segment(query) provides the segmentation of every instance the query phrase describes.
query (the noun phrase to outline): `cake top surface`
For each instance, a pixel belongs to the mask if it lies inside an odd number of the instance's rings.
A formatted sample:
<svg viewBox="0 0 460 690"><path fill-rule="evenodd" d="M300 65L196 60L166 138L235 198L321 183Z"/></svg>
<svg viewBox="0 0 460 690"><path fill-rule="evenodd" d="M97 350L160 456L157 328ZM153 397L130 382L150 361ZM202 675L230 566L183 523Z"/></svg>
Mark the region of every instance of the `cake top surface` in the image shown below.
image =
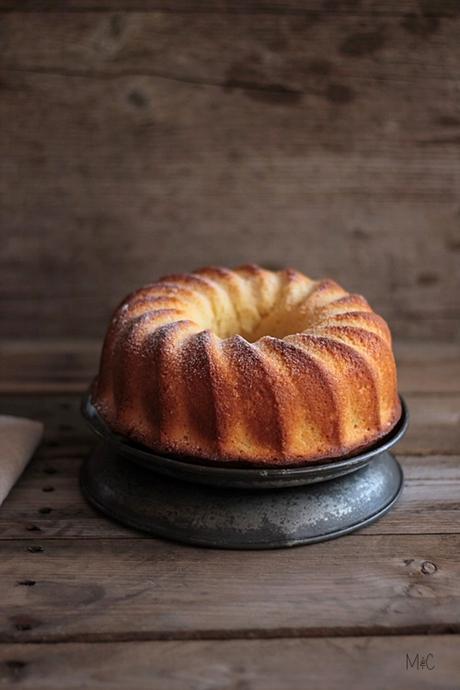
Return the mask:
<svg viewBox="0 0 460 690"><path fill-rule="evenodd" d="M93 390L96 407L113 430L162 453L212 460L294 464L324 458L340 457L384 435L400 416L396 372L389 328L362 296L349 293L331 279L314 280L293 269L267 270L254 264L235 268L208 267L190 273L169 275L130 294L118 307L106 336L99 373Z"/></svg>
<svg viewBox="0 0 460 690"><path fill-rule="evenodd" d="M239 336L251 344L267 337L283 340L293 335L308 332L316 332L318 328L333 317L352 311L372 313L371 308L362 296L348 293L332 279L314 280L291 268L273 271L251 264L241 266L233 270L220 267L210 267L199 269L191 273L169 275L132 293L124 300L115 314L114 319L120 327L121 322L141 318L155 327L187 321L188 333L206 331L222 341Z"/></svg>

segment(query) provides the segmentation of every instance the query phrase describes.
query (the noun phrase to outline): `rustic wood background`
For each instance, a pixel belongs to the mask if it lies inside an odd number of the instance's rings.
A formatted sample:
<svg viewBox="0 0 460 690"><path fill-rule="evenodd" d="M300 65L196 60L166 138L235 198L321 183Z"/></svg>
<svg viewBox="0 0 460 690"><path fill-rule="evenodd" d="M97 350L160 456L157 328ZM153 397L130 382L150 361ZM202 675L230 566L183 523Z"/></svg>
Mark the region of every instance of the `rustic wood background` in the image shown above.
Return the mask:
<svg viewBox="0 0 460 690"><path fill-rule="evenodd" d="M44 0L0 0L0 411L43 420L45 440L0 511L0 686L33 690L99 688L183 690L195 687L261 690L314 687L319 690L458 689L460 622L460 269L460 0ZM235 264L251 260L271 266L291 264L314 276L331 275L351 289L362 292L388 319L395 334L400 387L410 409L411 426L396 451L407 478L401 500L384 519L348 537L299 549L245 554L187 547L148 537L104 519L83 500L78 487L79 468L95 443L79 412L80 399L96 369L100 343L111 309L125 292L164 273L211 263ZM406 654L433 654L435 671L407 669Z"/></svg>
<svg viewBox="0 0 460 690"><path fill-rule="evenodd" d="M424 1L252 0L231 2L204 0L64 0L53 2L0 0L0 74L1 246L0 259L2 332L11 339L100 338L112 308L125 292L164 273L211 263L234 264L253 260L269 266L291 264L314 276L330 275L351 289L361 292L387 317L397 337L460 339L460 1Z"/></svg>

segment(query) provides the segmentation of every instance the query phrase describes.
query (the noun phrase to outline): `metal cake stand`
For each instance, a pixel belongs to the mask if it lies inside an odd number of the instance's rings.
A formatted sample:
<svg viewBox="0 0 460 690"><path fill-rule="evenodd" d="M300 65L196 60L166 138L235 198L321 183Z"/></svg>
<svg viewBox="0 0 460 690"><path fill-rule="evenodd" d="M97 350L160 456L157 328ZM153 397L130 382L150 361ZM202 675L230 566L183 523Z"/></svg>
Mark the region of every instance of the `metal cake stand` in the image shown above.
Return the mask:
<svg viewBox="0 0 460 690"><path fill-rule="evenodd" d="M90 503L107 515L129 526L172 540L216 548L254 549L277 548L317 542L341 536L369 524L382 516L394 505L402 490L403 475L400 465L389 451L400 439L407 429L408 421L407 407L402 399L402 415L397 425L386 437L370 448L347 459L290 468L249 468L234 466L206 465L195 461L161 456L111 432L106 426L87 396L82 403L82 414L102 441L82 466L80 481L83 494Z"/></svg>

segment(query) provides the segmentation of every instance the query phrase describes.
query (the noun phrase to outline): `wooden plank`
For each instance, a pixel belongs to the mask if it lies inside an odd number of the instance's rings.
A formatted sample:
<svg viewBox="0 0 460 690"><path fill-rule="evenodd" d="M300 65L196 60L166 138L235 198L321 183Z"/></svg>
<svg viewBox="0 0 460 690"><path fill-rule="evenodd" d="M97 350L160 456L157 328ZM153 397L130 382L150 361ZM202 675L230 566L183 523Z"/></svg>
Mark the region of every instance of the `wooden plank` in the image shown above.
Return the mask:
<svg viewBox="0 0 460 690"><path fill-rule="evenodd" d="M396 335L459 337L458 198L460 167L457 151L459 122L451 92L458 87L459 16L437 19L433 5L421 12L411 1L375 22L377 3L360 3L358 14L349 14L351 3L315 14L310 4L294 3L307 16L287 13L280 22L280 4L266 3L271 12L225 14L226 4L213 12L133 12L117 15L110 12L5 13L1 102L3 181L3 225L9 228L11 238L1 255L3 330L12 337L101 336L113 305L132 288L163 273L209 263L235 264L252 259L269 265L293 264L315 276L331 275L351 289L363 292L393 324Z"/></svg>
<svg viewBox="0 0 460 690"><path fill-rule="evenodd" d="M405 478L404 491L398 503L385 518L366 529L364 534L379 534L390 533L413 534L460 533L460 456L430 456L422 457L398 456L403 469Z"/></svg>
<svg viewBox="0 0 460 690"><path fill-rule="evenodd" d="M84 393L97 372L101 345L101 340L39 340L5 340L0 343L0 393L50 393L67 392Z"/></svg>
<svg viewBox="0 0 460 690"><path fill-rule="evenodd" d="M353 0L343 0L339 3L324 2L324 0L284 0L282 4L277 0L234 0L215 3L210 0L42 0L23 0L19 5L13 0L0 0L0 9L18 12L57 12L76 11L83 12L94 11L98 12L115 10L124 12L171 12L189 14L204 12L222 14L270 14L279 15L320 13L326 15L347 15L369 17L389 16L402 17L411 12L420 18L441 17L451 17L456 15L458 11L456 0L437 0L433 2L425 1L422 8L417 0L405 0L401 2L390 0L383 5L376 0L362 0L358 3Z"/></svg>
<svg viewBox="0 0 460 690"><path fill-rule="evenodd" d="M458 455L460 448L460 393L440 395L426 395L408 394L405 398L410 412L410 422L408 431L397 447L397 453L408 455L440 455L445 454ZM80 412L81 395L51 395L8 395L0 396L0 413L41 419L45 425L45 443L59 455L70 451L74 453L75 446L83 446L87 449L94 441L94 436L85 423Z"/></svg>
<svg viewBox="0 0 460 690"><path fill-rule="evenodd" d="M460 535L383 535L363 537L351 535L337 540L295 549L245 552L192 548L152 539L4 541L2 545L0 595L4 615L0 621L1 642L24 641L75 641L212 637L317 636L460 632Z"/></svg>
<svg viewBox="0 0 460 690"><path fill-rule="evenodd" d="M38 419L44 423L44 441L48 449L55 450L57 455L64 454L70 445L72 454L76 446L82 445L86 448L95 441L95 436L90 430L83 418L80 411L82 395L73 395L49 394L45 395L16 395L0 396L0 414L7 414Z"/></svg>
<svg viewBox="0 0 460 690"><path fill-rule="evenodd" d="M55 538L92 538L99 537L118 538L131 537L146 538L146 535L130 530L104 518L90 507L82 497L79 487L79 471L82 459L90 451L78 449L75 457L66 455L63 450L57 458L41 452L30 464L19 481L13 489L0 510L0 539L30 539Z"/></svg>
<svg viewBox="0 0 460 690"><path fill-rule="evenodd" d="M101 516L85 502L79 491L78 476L82 459L90 450L76 449L76 456L66 456L64 449L58 458L47 452L40 453L30 465L0 510L0 539L34 539L38 540L54 538L132 538L147 539L147 535L130 530ZM405 474L405 485L403 495L390 513L373 525L357 534L365 537L370 534L460 534L460 456L456 456L399 457Z"/></svg>
<svg viewBox="0 0 460 690"><path fill-rule="evenodd" d="M434 2L424 2L422 11L417 0L405 0L401 2L390 0L383 5L376 0L362 0L358 3L353 0L343 0L339 3L324 2L324 0L286 0L281 4L276 0L225 0L217 4L209 0L82 0L24 0L19 5L12 0L0 0L0 10L20 12L55 12L78 11L83 12L94 11L98 12L118 10L124 13L143 11L159 12L194 13L241 14L261 13L281 15L293 13L301 14L313 12L319 12L327 15L404 16L408 11L419 12L424 17L450 17L455 15L458 10L455 0L438 0Z"/></svg>
<svg viewBox="0 0 460 690"><path fill-rule="evenodd" d="M410 416L409 430L396 448L396 453L425 455L440 454L457 454L460 449L460 396L447 394L442 396L421 396L408 394L405 398L408 405Z"/></svg>
<svg viewBox="0 0 460 690"><path fill-rule="evenodd" d="M399 386L402 394L417 393L447 393L460 392L460 345L456 343L442 343L430 341L407 341L396 340L394 346L398 369Z"/></svg>
<svg viewBox="0 0 460 690"><path fill-rule="evenodd" d="M95 644L1 645L0 650L0 682L28 690L57 690L90 687L95 690L109 687L115 690L187 690L194 688L224 688L228 690L303 690L308 687L318 690L341 690L352 687L356 690L387 690L394 687L403 690L458 689L458 656L460 644L458 635L430 636L367 637L282 640L249 640L113 643Z"/></svg>
<svg viewBox="0 0 460 690"><path fill-rule="evenodd" d="M84 393L98 369L101 340L97 339L81 340L56 340L3 340L0 344L0 393ZM460 345L456 343L433 341L396 340L395 351L398 367L400 389L402 393L460 393Z"/></svg>

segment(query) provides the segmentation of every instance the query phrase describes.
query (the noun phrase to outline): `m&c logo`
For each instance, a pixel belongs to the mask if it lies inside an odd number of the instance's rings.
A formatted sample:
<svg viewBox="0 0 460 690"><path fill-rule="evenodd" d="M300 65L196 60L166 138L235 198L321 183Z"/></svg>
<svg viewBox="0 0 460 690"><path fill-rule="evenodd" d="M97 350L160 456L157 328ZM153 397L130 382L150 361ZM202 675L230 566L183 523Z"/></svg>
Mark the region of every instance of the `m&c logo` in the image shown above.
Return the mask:
<svg viewBox="0 0 460 690"><path fill-rule="evenodd" d="M420 654L418 653L414 655L406 654L406 670L415 669L413 670L421 671L426 670L431 671L435 669L434 655L432 653L424 654Z"/></svg>

